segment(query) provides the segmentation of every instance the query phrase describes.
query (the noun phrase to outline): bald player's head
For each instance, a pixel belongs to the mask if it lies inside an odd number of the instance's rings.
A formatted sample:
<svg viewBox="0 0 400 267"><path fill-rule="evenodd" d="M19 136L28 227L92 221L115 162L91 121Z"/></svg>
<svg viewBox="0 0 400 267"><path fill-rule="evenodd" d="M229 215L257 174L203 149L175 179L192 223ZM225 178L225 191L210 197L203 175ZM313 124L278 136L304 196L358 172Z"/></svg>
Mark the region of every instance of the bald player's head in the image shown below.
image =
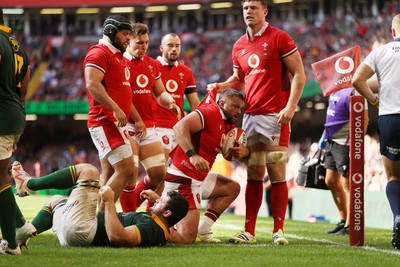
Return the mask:
<svg viewBox="0 0 400 267"><path fill-rule="evenodd" d="M399 38L400 36L400 14L399 14L395 16L392 21L392 32L393 38Z"/></svg>

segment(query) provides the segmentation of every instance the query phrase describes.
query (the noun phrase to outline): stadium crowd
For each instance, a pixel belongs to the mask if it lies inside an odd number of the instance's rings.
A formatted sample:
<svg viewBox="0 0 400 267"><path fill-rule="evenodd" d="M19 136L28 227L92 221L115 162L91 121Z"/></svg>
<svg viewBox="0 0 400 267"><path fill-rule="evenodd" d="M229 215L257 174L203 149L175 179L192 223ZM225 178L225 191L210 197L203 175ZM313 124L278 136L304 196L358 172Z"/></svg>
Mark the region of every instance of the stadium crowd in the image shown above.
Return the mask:
<svg viewBox="0 0 400 267"><path fill-rule="evenodd" d="M270 19L271 24L288 32L295 40L302 57L308 82L316 79L312 71L311 64L337 53L357 45L361 46L362 59L371 51L372 47L378 43L385 43L389 40L390 34L387 25L390 25L392 16L397 11L393 7L382 10L378 17L358 17L353 14L345 14L341 17L332 16L320 21L317 16L312 20L298 19L293 21L289 19L282 20L278 19ZM41 36L39 37L25 37L24 43L35 56L33 60L33 70L39 62L39 57L43 61L48 61L48 67L31 101L78 100L84 100L86 96L81 68L84 56L87 50L98 39L94 38L91 42L77 40L76 36L67 36L59 47L52 45L52 37ZM215 29L204 32L179 32L183 46L181 60L193 69L198 86L199 94L204 95L207 84L229 77L232 65L231 58L231 48L234 42L246 30L243 22L237 22L235 26L221 29ZM148 55L154 58L159 55L159 45L162 33L151 30Z"/></svg>
<svg viewBox="0 0 400 267"><path fill-rule="evenodd" d="M271 24L288 32L293 36L297 44L303 60L307 81L315 81L315 76L312 71L311 64L336 53L357 45L361 46L362 58L369 53L374 45L387 42L390 34L387 28L396 9L391 7L382 10L377 18L367 17L358 17L353 14L346 14L339 18L333 16L327 17L322 21L317 17L313 20L298 19L293 21L287 20L272 19ZM33 56L31 64L34 73L40 62L48 62L48 66L43 74L39 85L32 97L29 101L51 101L62 100L67 101L86 100L86 91L83 80L82 63L88 48L93 45L92 41L77 41L75 36L66 36L61 43L53 46L52 36L34 36L24 37L21 32L17 32L28 52ZM231 56L231 46L244 31L246 25L239 20L233 28L216 29L200 33L179 31L183 46L181 60L192 68L196 79L199 95L205 95L206 84L228 78L232 67ZM69 143L45 144L38 149L31 147L27 144L21 145L16 154L16 158L24 157L24 167L30 172L40 175L47 174L72 162L76 163L85 162L98 166L97 155L89 141L84 140L77 144L76 139ZM381 161L379 157L379 146L375 137L366 136L366 181L365 185L367 190L380 191L384 189L386 184ZM311 149L313 140L307 139L290 144L290 157L287 174L287 180L295 178L302 159L312 153ZM150 40L148 55L154 58L159 55L159 45L162 34L158 31L153 31ZM237 169L233 167L233 177L235 177L235 169L240 173L241 179L245 179L239 165ZM219 38L222 31L225 38Z"/></svg>

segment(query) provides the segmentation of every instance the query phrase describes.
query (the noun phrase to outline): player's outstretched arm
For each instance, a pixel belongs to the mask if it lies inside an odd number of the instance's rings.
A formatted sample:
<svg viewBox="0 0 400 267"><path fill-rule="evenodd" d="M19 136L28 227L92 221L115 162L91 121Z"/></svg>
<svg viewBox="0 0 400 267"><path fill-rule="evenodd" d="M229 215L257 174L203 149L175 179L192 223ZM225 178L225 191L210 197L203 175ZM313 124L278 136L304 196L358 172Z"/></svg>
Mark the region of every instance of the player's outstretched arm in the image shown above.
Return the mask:
<svg viewBox="0 0 400 267"><path fill-rule="evenodd" d="M139 245L137 233L133 226L125 227L122 225L118 218L114 201L114 191L107 185L102 187L99 191L100 196L103 201L105 205L105 224L107 235L111 243L116 246L123 247L130 247Z"/></svg>
<svg viewBox="0 0 400 267"><path fill-rule="evenodd" d="M234 89L238 91L242 91L244 88L244 80L245 74L242 69L239 69L235 68L234 67L232 76L229 77L226 81L217 83L208 84L206 88L208 92L212 90L215 87L217 90L217 92L221 92L226 89L230 89L228 88Z"/></svg>

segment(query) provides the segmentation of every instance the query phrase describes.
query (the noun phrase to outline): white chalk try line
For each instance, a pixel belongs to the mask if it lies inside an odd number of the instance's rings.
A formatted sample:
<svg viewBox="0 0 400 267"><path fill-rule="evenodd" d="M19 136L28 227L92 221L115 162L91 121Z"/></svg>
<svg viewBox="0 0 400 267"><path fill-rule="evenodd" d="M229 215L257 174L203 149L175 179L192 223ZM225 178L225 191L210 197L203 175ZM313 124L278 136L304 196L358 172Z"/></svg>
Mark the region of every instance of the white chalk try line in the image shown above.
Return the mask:
<svg viewBox="0 0 400 267"><path fill-rule="evenodd" d="M346 247L349 247L349 245L332 241L331 240L323 239L319 239L301 236L287 233L284 235L290 238L301 240L306 240L321 243ZM381 249L374 247L367 246L363 246L359 248L361 248L367 250L380 252L392 254L396 255L400 255L400 251ZM238 230L243 230L243 227L239 227L235 225L231 225L215 223L214 226L219 228L226 229ZM272 231L259 230L256 232L259 232L268 234L272 234Z"/></svg>

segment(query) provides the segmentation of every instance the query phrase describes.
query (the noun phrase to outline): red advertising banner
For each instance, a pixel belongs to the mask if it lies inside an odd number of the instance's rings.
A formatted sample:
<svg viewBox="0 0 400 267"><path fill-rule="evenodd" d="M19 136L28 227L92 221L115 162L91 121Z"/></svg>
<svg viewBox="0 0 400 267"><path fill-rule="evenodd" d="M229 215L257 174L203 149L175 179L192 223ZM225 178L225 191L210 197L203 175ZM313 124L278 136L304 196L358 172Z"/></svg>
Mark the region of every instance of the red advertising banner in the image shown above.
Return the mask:
<svg viewBox="0 0 400 267"><path fill-rule="evenodd" d="M144 1L122 0L79 0L59 1L37 0L17 0L19 1L11 0L1 0L0 4L2 8L14 8L19 7L23 8L34 7L55 7L59 8L70 7L90 7L113 6L131 6L144 5L167 4L195 3L198 3L198 0L148 0Z"/></svg>
<svg viewBox="0 0 400 267"><path fill-rule="evenodd" d="M317 62L311 65L321 89L324 96L327 96L333 93L342 89L352 87L351 82L353 75L360 63L360 46L354 46L354 47Z"/></svg>
<svg viewBox="0 0 400 267"><path fill-rule="evenodd" d="M350 168L349 173L350 195L350 219L349 242L350 246L364 246L364 235L365 231L364 212L364 133L365 126L364 122L365 99L361 96L352 96L350 99Z"/></svg>

